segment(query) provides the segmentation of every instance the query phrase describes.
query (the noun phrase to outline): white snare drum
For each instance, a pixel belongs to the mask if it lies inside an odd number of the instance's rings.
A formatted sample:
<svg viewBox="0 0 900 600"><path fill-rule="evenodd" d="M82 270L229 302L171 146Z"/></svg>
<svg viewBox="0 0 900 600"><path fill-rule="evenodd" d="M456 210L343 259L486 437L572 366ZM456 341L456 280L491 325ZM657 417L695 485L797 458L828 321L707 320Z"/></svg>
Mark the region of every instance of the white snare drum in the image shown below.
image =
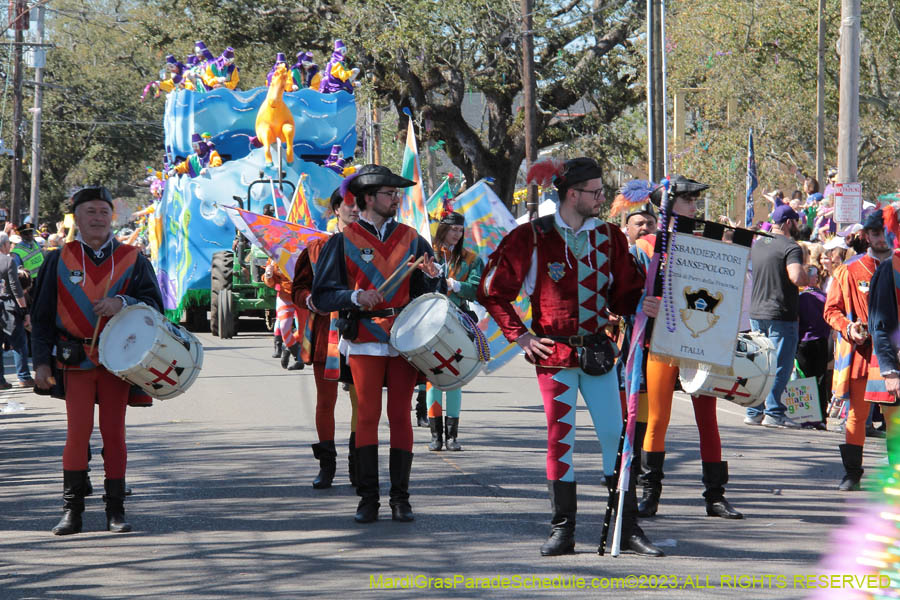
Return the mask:
<svg viewBox="0 0 900 600"><path fill-rule="evenodd" d="M776 353L774 345L764 334L756 332L738 334L732 368L727 369L702 363L696 368L680 368L679 378L685 392L694 395L709 395L729 400L743 407L756 406L765 400L773 385L776 371Z"/></svg>
<svg viewBox="0 0 900 600"><path fill-rule="evenodd" d="M99 341L99 356L101 364L114 374L130 383L140 386L148 395L161 400L170 399L183 393L193 382L199 373L203 360L203 347L197 338L182 328L172 323L157 311L141 303L126 307L111 319L104 328Z"/></svg>
<svg viewBox="0 0 900 600"><path fill-rule="evenodd" d="M460 388L477 376L489 357L487 342L480 330L466 315L443 295L432 293L415 298L397 317L391 331L390 344L424 374L435 388L446 391Z"/></svg>

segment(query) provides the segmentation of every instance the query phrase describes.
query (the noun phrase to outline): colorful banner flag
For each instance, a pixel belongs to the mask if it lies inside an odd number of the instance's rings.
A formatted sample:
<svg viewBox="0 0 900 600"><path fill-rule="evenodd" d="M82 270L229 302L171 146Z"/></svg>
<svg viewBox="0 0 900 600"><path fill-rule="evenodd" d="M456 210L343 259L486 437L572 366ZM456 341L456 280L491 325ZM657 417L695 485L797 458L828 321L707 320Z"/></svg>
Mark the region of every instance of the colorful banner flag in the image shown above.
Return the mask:
<svg viewBox="0 0 900 600"><path fill-rule="evenodd" d="M758 185L758 181L757 168L755 158L752 127L750 128L748 142L748 161L746 187L746 192L745 227L752 230L754 223L754 216L753 193Z"/></svg>
<svg viewBox="0 0 900 600"><path fill-rule="evenodd" d="M304 186L306 175L302 174L296 186L295 192L293 196L288 214L285 220L291 223L295 223L309 227L315 226L309 207Z"/></svg>
<svg viewBox="0 0 900 600"><path fill-rule="evenodd" d="M275 214L278 219L285 219L288 213L288 201L281 190L280 186L276 186L272 178L270 176L269 181L272 190L273 200L273 205L275 210Z"/></svg>
<svg viewBox="0 0 900 600"><path fill-rule="evenodd" d="M458 197L454 203L454 210L465 217L466 237L465 246L477 254L486 262L491 253L495 250L504 236L518 225L513 216L494 192L486 180L480 180ZM499 327L489 315L480 320L479 325L489 343L491 358L485 368L485 372L489 373L503 366L520 352L518 345L507 341ZM519 296L513 306L527 327L530 327L531 317L530 300L524 296Z"/></svg>
<svg viewBox="0 0 900 600"><path fill-rule="evenodd" d="M278 266L288 277L293 278L295 264L300 253L308 244L310 240L320 237L328 237L327 233L302 225L292 223L240 209L236 207L224 207L235 226L250 242L263 250Z"/></svg>
<svg viewBox="0 0 900 600"><path fill-rule="evenodd" d="M412 119L410 117L401 173L402 176L415 182L414 186L404 189L398 217L401 222L414 228L431 244L431 235L428 214L426 210L422 180L421 169Z"/></svg>
<svg viewBox="0 0 900 600"><path fill-rule="evenodd" d="M429 198L426 203L426 210L431 217L439 216L442 212L445 201L453 199L453 193L450 185L451 177L445 177L443 181Z"/></svg>

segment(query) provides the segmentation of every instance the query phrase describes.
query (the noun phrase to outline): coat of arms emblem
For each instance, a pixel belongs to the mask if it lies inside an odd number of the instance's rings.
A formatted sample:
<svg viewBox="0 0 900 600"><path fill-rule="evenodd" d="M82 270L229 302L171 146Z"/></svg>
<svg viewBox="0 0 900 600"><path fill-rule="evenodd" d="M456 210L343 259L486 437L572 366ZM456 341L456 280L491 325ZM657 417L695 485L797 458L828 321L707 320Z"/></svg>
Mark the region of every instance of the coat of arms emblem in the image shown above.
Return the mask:
<svg viewBox="0 0 900 600"><path fill-rule="evenodd" d="M717 306L723 299L723 295L720 291L713 295L706 289L701 289L694 293L690 287L685 287L684 294L688 308L680 310L681 320L691 332L693 338L697 338L701 334L714 326L719 319L714 313Z"/></svg>
<svg viewBox="0 0 900 600"><path fill-rule="evenodd" d="M548 262L548 272L549 276L554 282L558 282L564 277L565 273L565 264L561 262Z"/></svg>

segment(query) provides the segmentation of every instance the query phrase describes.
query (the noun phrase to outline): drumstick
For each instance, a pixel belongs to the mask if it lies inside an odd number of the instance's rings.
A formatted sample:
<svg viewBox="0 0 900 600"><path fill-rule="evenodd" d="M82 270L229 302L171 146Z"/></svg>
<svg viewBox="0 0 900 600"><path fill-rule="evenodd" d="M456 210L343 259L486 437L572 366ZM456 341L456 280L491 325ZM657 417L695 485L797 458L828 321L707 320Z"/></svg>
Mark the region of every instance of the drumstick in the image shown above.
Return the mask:
<svg viewBox="0 0 900 600"><path fill-rule="evenodd" d="M89 352L88 355L92 354L95 346L102 317L98 316L98 317L93 334ZM107 281L106 287L104 291L102 299L106 297L110 288L113 279Z"/></svg>
<svg viewBox="0 0 900 600"><path fill-rule="evenodd" d="M382 291L403 269L407 263L401 263L393 273L377 288L377 291Z"/></svg>
<svg viewBox="0 0 900 600"><path fill-rule="evenodd" d="M407 277L423 262L426 256L424 255L418 259L404 272L402 276L393 283L390 287L390 289L384 289L385 286L383 285L377 290L385 295L389 294L395 290L403 281Z"/></svg>

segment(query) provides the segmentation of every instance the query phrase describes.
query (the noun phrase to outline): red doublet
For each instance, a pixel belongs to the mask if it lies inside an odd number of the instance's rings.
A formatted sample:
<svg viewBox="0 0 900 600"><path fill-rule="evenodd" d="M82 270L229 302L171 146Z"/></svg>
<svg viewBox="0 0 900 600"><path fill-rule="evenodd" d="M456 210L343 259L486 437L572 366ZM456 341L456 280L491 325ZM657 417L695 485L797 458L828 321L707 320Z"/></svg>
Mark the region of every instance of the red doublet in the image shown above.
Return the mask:
<svg viewBox="0 0 900 600"><path fill-rule="evenodd" d="M600 333L607 322L610 312L621 316L633 314L641 296L646 275L629 251L626 237L618 228L597 220L597 226L589 235L594 250L579 260L554 226L554 217L545 217L532 223L520 225L504 238L498 248L491 256L478 292L478 300L491 314L508 340L513 341L528 331L511 304L518 296L532 263L533 255L536 249L536 282L531 296L532 326L536 335L566 336ZM551 356L538 362L543 367L567 368L578 366L577 355L571 346L557 342Z"/></svg>

